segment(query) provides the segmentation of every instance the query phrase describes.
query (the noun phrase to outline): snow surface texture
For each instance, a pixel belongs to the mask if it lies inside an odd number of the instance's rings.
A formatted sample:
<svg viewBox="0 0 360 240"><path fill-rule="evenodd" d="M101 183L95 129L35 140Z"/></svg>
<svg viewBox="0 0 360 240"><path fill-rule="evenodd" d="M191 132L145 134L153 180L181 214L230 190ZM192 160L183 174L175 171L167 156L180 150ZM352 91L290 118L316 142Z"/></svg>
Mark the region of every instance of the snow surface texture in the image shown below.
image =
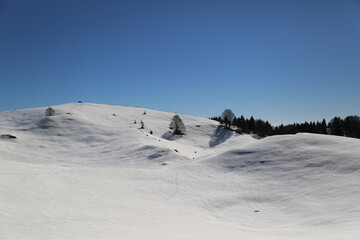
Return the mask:
<svg viewBox="0 0 360 240"><path fill-rule="evenodd" d="M276 136L258 140L249 135L241 135L225 130L214 121L192 116L180 115L187 129L187 135L175 137L169 135L169 124L174 114L139 108L82 103L54 106L55 116L45 116L45 108L0 112L0 135L9 134L17 138L0 137L0 239L203 239L360 239L360 140L341 137L307 134ZM141 119L144 123L145 129L140 129Z"/></svg>

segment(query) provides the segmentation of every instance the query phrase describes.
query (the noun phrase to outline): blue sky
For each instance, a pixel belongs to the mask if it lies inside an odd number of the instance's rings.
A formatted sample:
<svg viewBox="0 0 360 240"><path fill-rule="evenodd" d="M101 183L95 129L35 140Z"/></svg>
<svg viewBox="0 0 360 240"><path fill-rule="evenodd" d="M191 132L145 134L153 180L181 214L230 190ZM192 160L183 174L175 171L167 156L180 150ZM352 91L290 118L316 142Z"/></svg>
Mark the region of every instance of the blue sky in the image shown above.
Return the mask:
<svg viewBox="0 0 360 240"><path fill-rule="evenodd" d="M360 115L360 1L342 0L225 1L136 1L92 1L63 0L59 1L37 0L0 0L0 111L47 106L78 101L136 106L172 112L177 112L206 117L220 115L224 109L231 108L237 116L261 118L275 124L330 119L335 116Z"/></svg>

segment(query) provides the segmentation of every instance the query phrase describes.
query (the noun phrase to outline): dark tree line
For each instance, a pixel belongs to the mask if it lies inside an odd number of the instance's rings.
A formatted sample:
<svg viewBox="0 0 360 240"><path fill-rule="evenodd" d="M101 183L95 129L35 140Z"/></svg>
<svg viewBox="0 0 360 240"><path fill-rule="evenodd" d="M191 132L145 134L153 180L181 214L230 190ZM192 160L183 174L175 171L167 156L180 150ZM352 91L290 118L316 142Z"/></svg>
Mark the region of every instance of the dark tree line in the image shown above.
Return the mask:
<svg viewBox="0 0 360 240"><path fill-rule="evenodd" d="M345 136L349 137L360 138L360 116L349 116L344 119L337 117L333 118L328 124L324 118L322 121L312 122L297 123L285 125L281 124L280 126L273 126L267 121L260 119L254 119L251 115L251 118L249 119L242 116L238 118L234 117L231 123L231 126L235 127L237 131L248 133L253 133L257 134L262 137L274 135L293 134L304 132L308 133L327 134L341 136ZM230 127L228 120L221 117L212 117L211 119L218 121L223 124L227 127Z"/></svg>

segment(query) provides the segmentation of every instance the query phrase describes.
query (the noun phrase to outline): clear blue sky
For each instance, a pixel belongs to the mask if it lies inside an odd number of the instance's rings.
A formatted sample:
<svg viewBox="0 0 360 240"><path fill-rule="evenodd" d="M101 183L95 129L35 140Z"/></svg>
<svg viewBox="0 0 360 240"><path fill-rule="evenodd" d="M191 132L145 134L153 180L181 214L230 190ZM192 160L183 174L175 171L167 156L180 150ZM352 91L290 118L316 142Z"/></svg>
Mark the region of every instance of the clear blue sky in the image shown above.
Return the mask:
<svg viewBox="0 0 360 240"><path fill-rule="evenodd" d="M261 118L275 124L330 119L335 116L360 115L360 0L299 0L197 1L159 1L63 0L59 1L39 0L0 0L0 111L54 105L77 101L135 106L207 117L218 115L226 108L230 108L238 116Z"/></svg>

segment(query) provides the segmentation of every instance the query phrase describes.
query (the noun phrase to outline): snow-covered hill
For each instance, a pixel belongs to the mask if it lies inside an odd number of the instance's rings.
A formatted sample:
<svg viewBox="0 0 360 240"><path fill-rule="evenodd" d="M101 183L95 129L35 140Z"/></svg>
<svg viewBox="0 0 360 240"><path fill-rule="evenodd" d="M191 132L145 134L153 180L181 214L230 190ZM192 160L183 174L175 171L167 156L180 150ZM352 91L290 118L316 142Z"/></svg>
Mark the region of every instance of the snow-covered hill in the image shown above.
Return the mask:
<svg viewBox="0 0 360 240"><path fill-rule="evenodd" d="M225 130L214 121L194 116L180 115L187 129L187 134L181 137L173 137L168 134L170 121L175 114L140 108L82 103L73 103L53 107L57 115L50 117L45 116L45 108L0 112L0 134L10 134L18 138L0 137L0 239L320 239L360 239L360 140L341 137L307 134L276 136L258 140L249 135L242 135ZM140 129L140 121L144 121L145 129Z"/></svg>

